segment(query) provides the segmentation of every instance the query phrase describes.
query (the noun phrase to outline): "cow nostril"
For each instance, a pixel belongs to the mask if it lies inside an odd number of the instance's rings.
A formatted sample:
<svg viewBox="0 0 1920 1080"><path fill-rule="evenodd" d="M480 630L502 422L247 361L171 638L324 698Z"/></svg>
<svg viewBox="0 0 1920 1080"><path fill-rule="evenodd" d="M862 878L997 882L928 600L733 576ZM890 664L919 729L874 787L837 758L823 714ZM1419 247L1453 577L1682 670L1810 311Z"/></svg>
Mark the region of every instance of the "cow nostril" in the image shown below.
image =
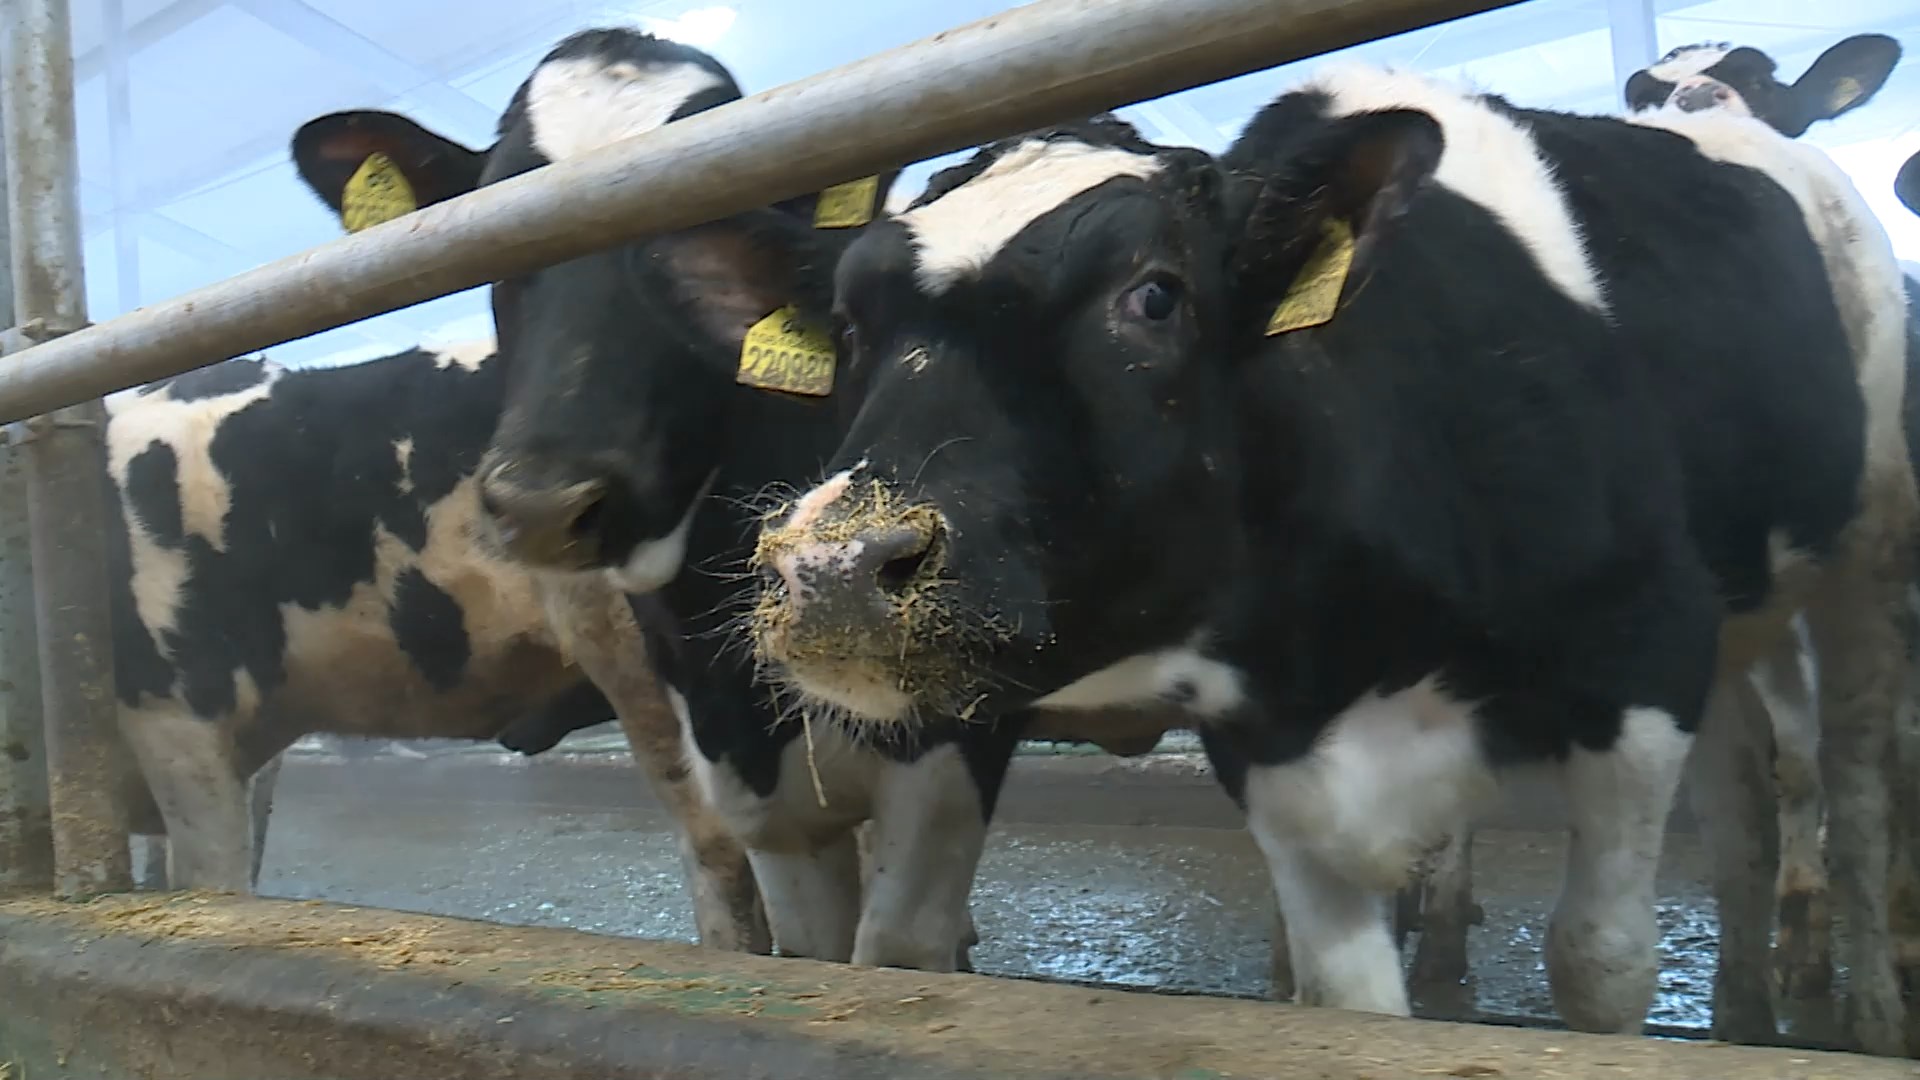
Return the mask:
<svg viewBox="0 0 1920 1080"><path fill-rule="evenodd" d="M896 527L879 535L866 537L867 565L874 567L875 583L882 592L889 595L898 595L924 574L930 558L936 549L939 538L937 529L918 523Z"/></svg>
<svg viewBox="0 0 1920 1080"><path fill-rule="evenodd" d="M577 542L590 539L598 533L603 520L607 500L604 494L599 494L589 498L578 510L567 527L569 538Z"/></svg>
<svg viewBox="0 0 1920 1080"><path fill-rule="evenodd" d="M918 575L925 564L932 547L928 544L915 552L890 559L881 565L875 577L882 591L889 594L897 594L905 590Z"/></svg>

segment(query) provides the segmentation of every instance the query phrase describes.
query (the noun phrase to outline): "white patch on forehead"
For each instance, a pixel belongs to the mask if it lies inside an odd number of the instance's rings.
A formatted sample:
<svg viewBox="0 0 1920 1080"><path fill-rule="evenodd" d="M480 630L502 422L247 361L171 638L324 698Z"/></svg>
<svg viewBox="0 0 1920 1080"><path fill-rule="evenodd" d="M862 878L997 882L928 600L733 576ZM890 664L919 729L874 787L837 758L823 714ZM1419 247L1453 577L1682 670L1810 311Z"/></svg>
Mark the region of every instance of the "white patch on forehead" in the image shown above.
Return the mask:
<svg viewBox="0 0 1920 1080"><path fill-rule="evenodd" d="M540 65L530 80L527 107L534 148L552 162L567 160L659 128L691 97L724 83L716 73L698 64L681 62L641 66L628 62L609 63L603 58L582 57L554 60Z"/></svg>
<svg viewBox="0 0 1920 1080"><path fill-rule="evenodd" d="M1325 93L1331 100L1330 114L1337 116L1392 109L1411 109L1426 113L1442 127L1445 145L1434 181L1485 209L1502 222L1528 250L1545 276L1574 301L1599 313L1608 310L1604 290L1587 250L1583 233L1550 166L1525 128L1466 91L1414 73L1356 64L1339 64L1321 70L1301 89Z"/></svg>
<svg viewBox="0 0 1920 1080"><path fill-rule="evenodd" d="M1646 69L1648 74L1667 83L1676 84L1685 79L1702 73L1725 58L1731 50L1720 46L1697 46L1678 50Z"/></svg>
<svg viewBox="0 0 1920 1080"><path fill-rule="evenodd" d="M1098 147L1075 141L1028 140L1005 154L975 177L935 201L899 216L916 244L918 282L928 294L939 295L964 274L981 268L1024 228L1077 195L1117 177L1151 178L1163 165L1156 157L1110 147Z"/></svg>

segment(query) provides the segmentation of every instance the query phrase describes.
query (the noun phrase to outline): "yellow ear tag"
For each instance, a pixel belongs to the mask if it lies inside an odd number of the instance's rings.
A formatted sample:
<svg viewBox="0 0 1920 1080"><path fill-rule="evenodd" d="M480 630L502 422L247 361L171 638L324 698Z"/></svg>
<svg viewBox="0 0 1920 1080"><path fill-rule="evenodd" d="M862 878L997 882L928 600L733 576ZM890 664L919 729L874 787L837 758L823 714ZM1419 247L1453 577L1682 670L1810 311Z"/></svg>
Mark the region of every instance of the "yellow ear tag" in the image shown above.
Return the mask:
<svg viewBox="0 0 1920 1080"><path fill-rule="evenodd" d="M1342 218L1328 217L1324 226L1324 237L1296 278L1287 294L1275 310L1265 330L1267 336L1322 325L1332 320L1353 259L1354 241L1351 226Z"/></svg>
<svg viewBox="0 0 1920 1080"><path fill-rule="evenodd" d="M365 159L347 183L342 193L341 214L343 224L349 233L355 233L400 217L417 209L418 205L410 184L394 161L383 152L374 152Z"/></svg>
<svg viewBox="0 0 1920 1080"><path fill-rule="evenodd" d="M878 192L878 175L829 187L820 193L817 199L814 228L844 228L864 225L874 219Z"/></svg>
<svg viewBox="0 0 1920 1080"><path fill-rule="evenodd" d="M790 304L775 311L750 328L744 338L736 380L740 384L759 388L812 396L826 396L831 393L837 356L833 341L824 333L805 324Z"/></svg>

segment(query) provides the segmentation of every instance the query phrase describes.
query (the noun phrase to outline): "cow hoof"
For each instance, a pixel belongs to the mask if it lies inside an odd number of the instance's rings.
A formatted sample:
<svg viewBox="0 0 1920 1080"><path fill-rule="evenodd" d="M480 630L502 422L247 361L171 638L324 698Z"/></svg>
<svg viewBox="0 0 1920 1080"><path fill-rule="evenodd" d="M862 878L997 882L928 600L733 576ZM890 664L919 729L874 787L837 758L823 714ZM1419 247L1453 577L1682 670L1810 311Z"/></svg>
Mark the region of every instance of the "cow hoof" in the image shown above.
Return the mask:
<svg viewBox="0 0 1920 1080"><path fill-rule="evenodd" d="M1469 961L1463 934L1456 935L1424 932L1417 944L1409 978L1414 986L1422 988L1454 987L1463 983L1469 974Z"/></svg>

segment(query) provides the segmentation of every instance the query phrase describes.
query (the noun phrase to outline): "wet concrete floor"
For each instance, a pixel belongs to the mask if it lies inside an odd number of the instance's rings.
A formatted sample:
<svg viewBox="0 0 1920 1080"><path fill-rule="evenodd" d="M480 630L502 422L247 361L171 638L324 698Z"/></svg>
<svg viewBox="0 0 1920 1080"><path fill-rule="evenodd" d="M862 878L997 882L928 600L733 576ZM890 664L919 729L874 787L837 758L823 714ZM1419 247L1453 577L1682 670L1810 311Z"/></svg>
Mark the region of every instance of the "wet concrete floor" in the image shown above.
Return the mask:
<svg viewBox="0 0 1920 1080"><path fill-rule="evenodd" d="M292 758L282 774L261 885L262 893L626 935L692 940L692 921L669 824L632 769L611 756L550 756L530 761L465 753L426 760ZM1254 846L1198 763L1119 763L1103 758L1096 763L1018 761L975 888L974 913L982 938L973 959L982 973L1065 979L1174 991L1260 996L1268 994L1272 895ZM1419 1012L1432 1016L1550 1021L1552 1014L1540 949L1560 878L1562 834L1495 827L1480 834L1474 856L1477 894L1487 918L1469 939L1474 975L1469 987L1415 988ZM1712 981L1715 923L1699 845L1689 833L1674 833L1660 879L1663 971L1651 1024L1680 1033L1706 1023ZM1816 1040L1825 1025L1815 1021L1802 1030Z"/></svg>

